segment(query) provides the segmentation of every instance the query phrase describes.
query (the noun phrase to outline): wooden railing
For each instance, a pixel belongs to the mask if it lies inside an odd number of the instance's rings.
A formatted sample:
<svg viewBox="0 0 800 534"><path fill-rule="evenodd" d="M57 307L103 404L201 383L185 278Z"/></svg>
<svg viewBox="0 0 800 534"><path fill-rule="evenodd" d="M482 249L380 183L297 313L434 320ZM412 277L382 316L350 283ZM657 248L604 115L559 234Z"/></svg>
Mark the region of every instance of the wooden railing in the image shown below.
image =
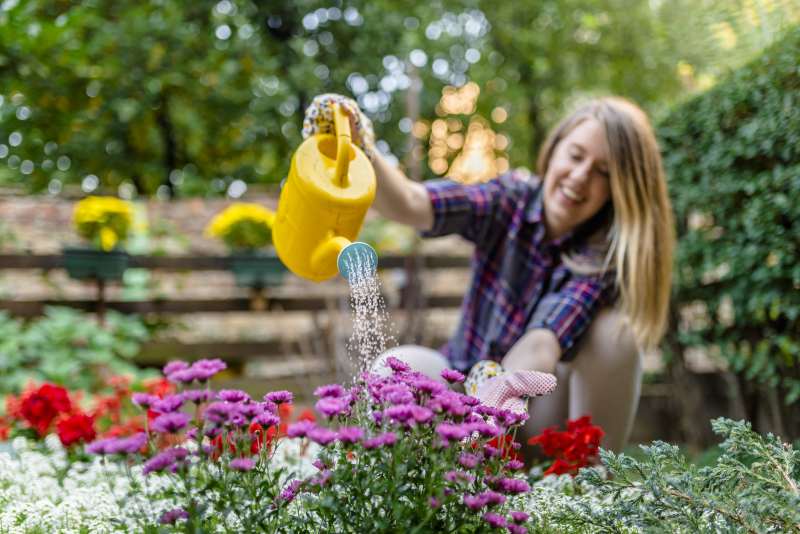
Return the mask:
<svg viewBox="0 0 800 534"><path fill-rule="evenodd" d="M47 306L65 306L104 315L107 310L139 315L156 314L179 315L198 313L254 312L265 313L308 312L318 326L313 335L253 341L210 341L186 342L173 339L156 339L145 344L137 358L139 364L156 366L171 358L191 360L220 356L235 368L255 358L278 358L295 353L331 363L343 344L332 320L323 320L319 317L348 308L348 294L345 284L321 286L310 285L290 290L280 287L251 290L247 296L222 296L218 298L158 298L139 300L106 299L106 285L97 285L95 298L0 299L0 309L20 318L30 318L42 315ZM396 308L403 311L407 317L419 313L420 309L444 309L458 307L463 299L460 293L441 295L423 295L419 280L422 269L467 268L470 258L454 256L384 256L379 259L380 269L404 269L409 283L401 293ZM225 271L229 269L229 259L225 256L194 255L180 256L157 256L131 255L128 267L150 269L156 271L179 273L203 271ZM64 268L62 255L0 254L0 270L35 270L50 271ZM419 333L405 328L400 342L419 342ZM426 341L438 345L445 341L445 333L440 333Z"/></svg>
<svg viewBox="0 0 800 534"><path fill-rule="evenodd" d="M52 305L67 306L95 313L100 307L126 313L146 314L150 313L179 314L210 312L274 311L279 312L304 311L323 311L330 308L331 298L347 296L343 293L335 294L287 294L283 292L273 292L268 288L263 291L256 291L248 297L205 299L186 299L160 298L148 300L105 300L103 293L92 299L40 299L34 300L0 299L0 310L5 310L13 315L26 318L41 315L46 307ZM131 255L128 268L140 268L171 272L210 271L223 271L229 269L229 259L224 256L149 256ZM469 266L469 258L450 256L387 256L380 259L379 265L381 269L401 268L412 272L408 279L418 279L417 273L423 269L464 268ZM46 271L64 268L61 255L0 254L0 269L40 269ZM426 308L451 308L460 305L462 294L428 296L424 298ZM400 307L405 307L409 292L405 292Z"/></svg>

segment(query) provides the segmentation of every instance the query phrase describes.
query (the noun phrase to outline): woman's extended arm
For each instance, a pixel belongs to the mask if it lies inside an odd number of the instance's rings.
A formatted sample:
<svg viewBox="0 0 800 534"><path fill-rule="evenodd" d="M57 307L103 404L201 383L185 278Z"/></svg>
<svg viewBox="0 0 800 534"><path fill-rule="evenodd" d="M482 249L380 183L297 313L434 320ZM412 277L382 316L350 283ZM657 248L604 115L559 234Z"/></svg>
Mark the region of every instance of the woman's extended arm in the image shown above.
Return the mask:
<svg viewBox="0 0 800 534"><path fill-rule="evenodd" d="M376 174L377 188L373 206L384 217L403 224L407 224L419 230L426 231L432 229L434 221L433 209L430 198L423 184L411 180L399 169L387 161L376 148L373 140L374 136L371 132L371 125L367 129L368 135L362 136L363 130L359 128L359 124L366 125L370 124L370 120L363 116L358 121L353 113L359 113L356 102L350 101L353 106L344 106L344 111L349 115L352 135L355 143L364 149L371 161Z"/></svg>
<svg viewBox="0 0 800 534"><path fill-rule="evenodd" d="M397 222L410 225L419 230L430 230L433 226L434 219L433 210L429 196L424 186L407 178L399 169L391 164L375 150L371 160L376 173L377 183L377 188L374 206L382 216Z"/></svg>
<svg viewBox="0 0 800 534"><path fill-rule="evenodd" d="M553 331L545 328L537 328L529 331L520 338L512 347L501 362L503 368L510 371L519 370L535 371L553 373L561 355L561 349L558 339Z"/></svg>

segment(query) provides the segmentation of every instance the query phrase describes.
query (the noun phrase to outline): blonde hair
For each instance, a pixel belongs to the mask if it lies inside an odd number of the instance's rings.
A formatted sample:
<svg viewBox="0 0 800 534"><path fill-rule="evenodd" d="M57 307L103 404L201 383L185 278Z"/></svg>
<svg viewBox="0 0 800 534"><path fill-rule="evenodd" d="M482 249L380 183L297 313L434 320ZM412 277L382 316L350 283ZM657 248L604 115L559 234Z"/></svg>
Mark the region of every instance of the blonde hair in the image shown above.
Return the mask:
<svg viewBox="0 0 800 534"><path fill-rule="evenodd" d="M608 225L596 231L588 238L589 254L568 251L561 257L565 264L576 273L593 274L605 272L611 264L615 267L620 307L627 318L637 343L643 350L655 349L666 330L671 289L673 254L675 243L674 220L658 145L648 116L635 104L621 97L605 97L592 100L561 121L550 133L540 151L537 164L540 176L544 179L552 155L559 142L583 121L594 117L603 127L608 145L611 200L613 215Z"/></svg>

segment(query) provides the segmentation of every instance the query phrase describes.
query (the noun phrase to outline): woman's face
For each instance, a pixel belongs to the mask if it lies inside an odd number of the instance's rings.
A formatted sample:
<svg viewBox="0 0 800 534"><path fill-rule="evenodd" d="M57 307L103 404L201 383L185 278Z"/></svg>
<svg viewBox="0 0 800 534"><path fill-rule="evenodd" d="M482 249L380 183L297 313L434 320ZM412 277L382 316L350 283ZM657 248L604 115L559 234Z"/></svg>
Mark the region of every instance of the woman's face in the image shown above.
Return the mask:
<svg viewBox="0 0 800 534"><path fill-rule="evenodd" d="M552 154L544 180L543 207L548 239L554 239L560 237L594 216L608 201L610 193L607 143L603 127L596 119L590 118L581 122L559 142Z"/></svg>

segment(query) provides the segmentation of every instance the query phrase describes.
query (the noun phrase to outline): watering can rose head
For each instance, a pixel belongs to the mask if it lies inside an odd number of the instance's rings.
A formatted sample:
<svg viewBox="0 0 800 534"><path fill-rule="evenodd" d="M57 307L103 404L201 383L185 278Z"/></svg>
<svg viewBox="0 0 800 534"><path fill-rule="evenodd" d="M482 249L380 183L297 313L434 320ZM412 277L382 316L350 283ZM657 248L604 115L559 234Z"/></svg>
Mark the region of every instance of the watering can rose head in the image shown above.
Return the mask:
<svg viewBox="0 0 800 534"><path fill-rule="evenodd" d="M73 214L73 220L77 233L96 247L105 251L110 251L126 238L133 221L133 207L129 202L113 197L90 196L76 203Z"/></svg>
<svg viewBox="0 0 800 534"><path fill-rule="evenodd" d="M261 248L272 244L272 230L275 218L274 212L258 204L250 203L234 203L215 216L206 228L205 235L220 239L232 250L252 250Z"/></svg>

